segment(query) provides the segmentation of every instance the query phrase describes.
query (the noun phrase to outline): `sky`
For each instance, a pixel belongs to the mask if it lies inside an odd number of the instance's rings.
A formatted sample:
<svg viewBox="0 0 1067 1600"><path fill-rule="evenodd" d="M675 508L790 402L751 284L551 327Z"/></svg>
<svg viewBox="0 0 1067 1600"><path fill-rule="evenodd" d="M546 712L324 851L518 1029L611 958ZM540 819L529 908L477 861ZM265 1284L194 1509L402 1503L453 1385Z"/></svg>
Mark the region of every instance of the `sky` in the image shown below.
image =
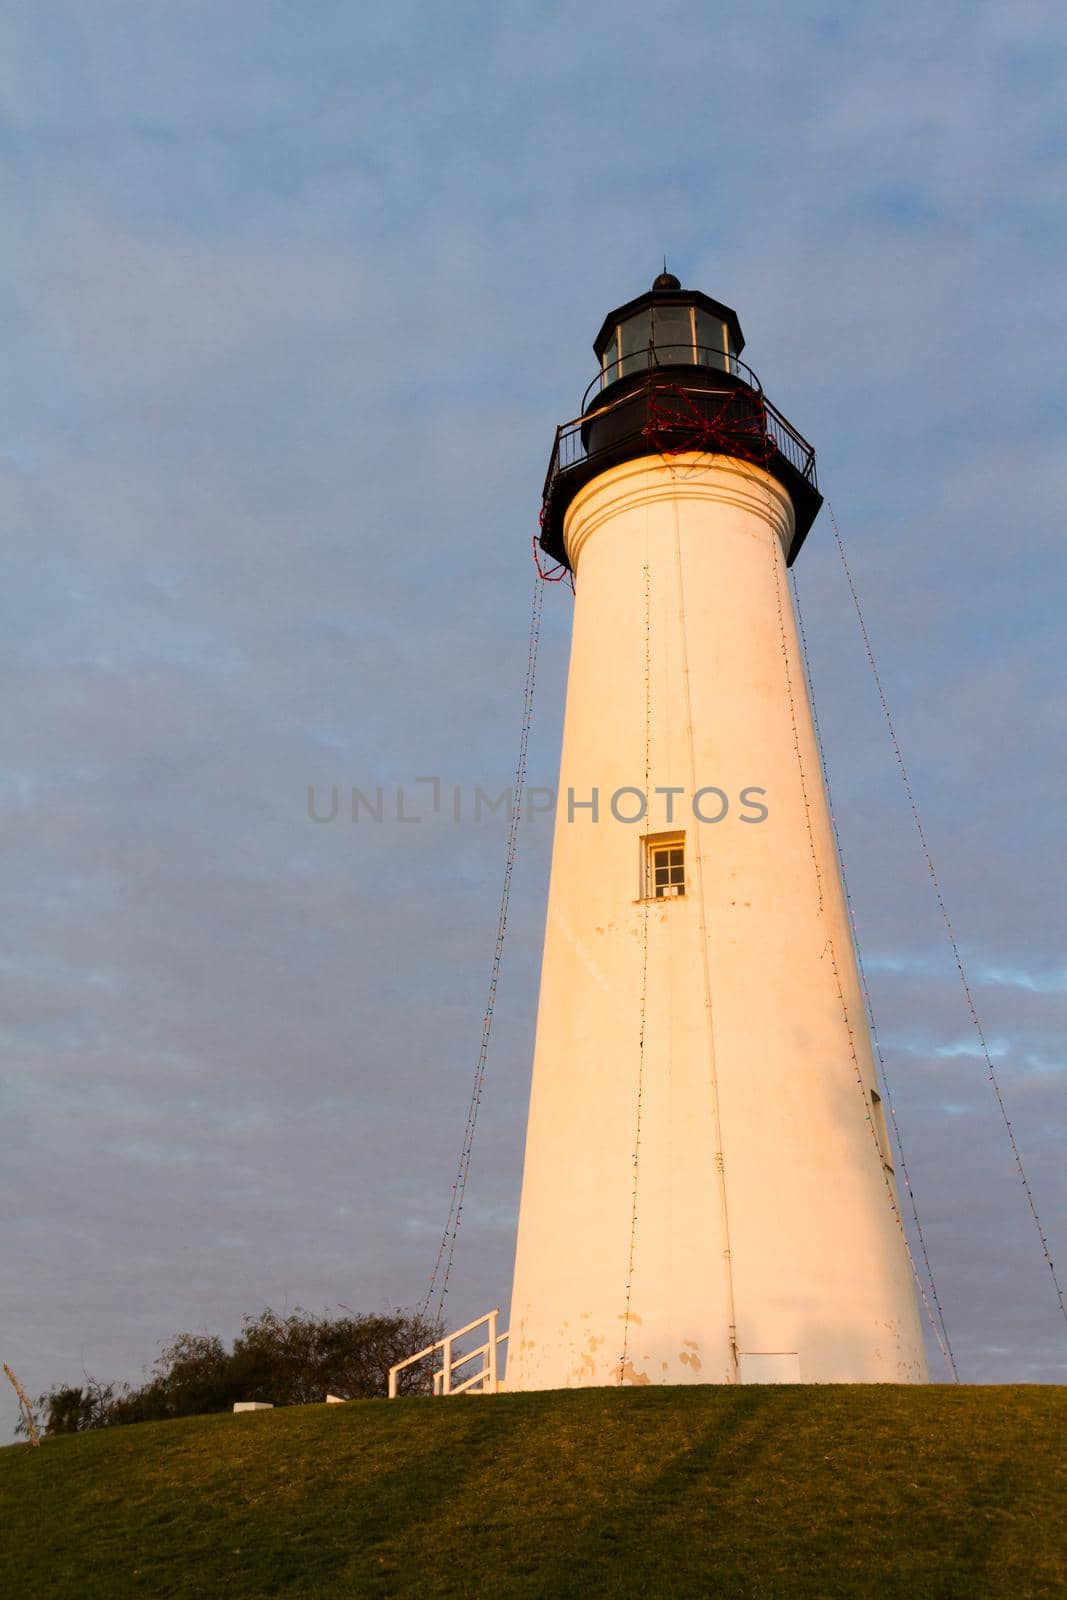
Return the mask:
<svg viewBox="0 0 1067 1600"><path fill-rule="evenodd" d="M473 792L507 787L518 743L540 491L556 424L577 414L603 315L645 289L661 265L739 311L750 361L776 405L816 444L951 917L1037 1205L1067 1278L1062 594L1067 399L1062 363L1067 129L1062 93L1067 23L1052 4L749 4L391 4L11 0L0 20L0 179L7 230L0 266L2 549L3 875L0 1352L32 1393L85 1375L136 1382L176 1331L234 1332L262 1307L412 1307L426 1292L456 1171L492 956L506 832L502 814L473 820ZM1067 1337L920 852L825 511L795 568L842 845L886 1068L947 1324L964 1381L1065 1381ZM524 823L484 1096L448 1308L454 1323L508 1300L550 849L549 818ZM572 599L562 586L547 590L529 780L550 787L557 772ZM422 776L462 792L462 819L432 811ZM345 817L345 798L383 786L384 819ZM336 784L343 804L332 824L308 816L309 786L323 805ZM420 823L391 814L397 786Z"/></svg>

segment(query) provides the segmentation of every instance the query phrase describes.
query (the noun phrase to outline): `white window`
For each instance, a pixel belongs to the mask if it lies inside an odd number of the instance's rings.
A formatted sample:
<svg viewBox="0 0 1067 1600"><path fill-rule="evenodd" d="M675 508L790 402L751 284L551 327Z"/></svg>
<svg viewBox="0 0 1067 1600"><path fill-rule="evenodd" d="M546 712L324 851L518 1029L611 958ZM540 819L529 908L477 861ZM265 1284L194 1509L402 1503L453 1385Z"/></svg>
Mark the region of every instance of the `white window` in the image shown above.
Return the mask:
<svg viewBox="0 0 1067 1600"><path fill-rule="evenodd" d="M684 833L650 836L644 841L646 854L645 869L645 896L651 899L677 898L685 895L686 889Z"/></svg>

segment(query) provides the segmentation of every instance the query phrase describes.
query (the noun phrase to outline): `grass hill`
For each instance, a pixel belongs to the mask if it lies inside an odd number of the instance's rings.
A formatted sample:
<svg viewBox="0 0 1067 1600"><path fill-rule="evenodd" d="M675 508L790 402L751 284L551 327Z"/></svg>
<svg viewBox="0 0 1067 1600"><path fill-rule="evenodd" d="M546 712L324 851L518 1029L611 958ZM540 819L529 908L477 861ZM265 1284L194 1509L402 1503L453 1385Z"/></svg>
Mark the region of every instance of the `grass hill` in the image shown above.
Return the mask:
<svg viewBox="0 0 1067 1600"><path fill-rule="evenodd" d="M0 1592L24 1600L162 1600L402 1596L555 1597L849 1597L973 1600L1067 1595L1067 1389L1051 1387L754 1387L572 1391L432 1400L368 1401L121 1427L0 1450Z"/></svg>

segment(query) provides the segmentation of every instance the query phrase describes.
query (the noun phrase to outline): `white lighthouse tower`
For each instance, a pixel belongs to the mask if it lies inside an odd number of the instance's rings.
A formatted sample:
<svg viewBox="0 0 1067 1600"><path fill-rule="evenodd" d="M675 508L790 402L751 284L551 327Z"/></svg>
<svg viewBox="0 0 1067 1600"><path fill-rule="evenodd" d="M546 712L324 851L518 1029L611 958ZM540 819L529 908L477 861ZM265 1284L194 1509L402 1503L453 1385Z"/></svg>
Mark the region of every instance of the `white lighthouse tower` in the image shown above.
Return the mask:
<svg viewBox="0 0 1067 1600"><path fill-rule="evenodd" d="M542 547L576 575L576 602L511 1314L507 1385L510 1390L617 1384L926 1381L922 1337L786 572L820 508L812 450L765 398L756 376L738 359L744 342L735 312L664 273L648 293L609 314L594 345L601 367L577 421L559 430L546 484Z"/></svg>

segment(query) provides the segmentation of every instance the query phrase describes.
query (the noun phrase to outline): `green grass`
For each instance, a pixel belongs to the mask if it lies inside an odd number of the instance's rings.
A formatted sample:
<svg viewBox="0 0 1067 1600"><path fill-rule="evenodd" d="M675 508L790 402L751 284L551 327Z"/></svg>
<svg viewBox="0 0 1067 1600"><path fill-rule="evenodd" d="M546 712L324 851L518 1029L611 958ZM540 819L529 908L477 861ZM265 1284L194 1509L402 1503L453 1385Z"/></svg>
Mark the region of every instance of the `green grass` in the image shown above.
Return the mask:
<svg viewBox="0 0 1067 1600"><path fill-rule="evenodd" d="M444 1400L371 1401L125 1427L0 1450L0 1593L24 1600L157 1600L400 1596L615 1597L906 1597L910 1600L1067 1595L1067 1389L1048 1387L752 1387L572 1391Z"/></svg>

